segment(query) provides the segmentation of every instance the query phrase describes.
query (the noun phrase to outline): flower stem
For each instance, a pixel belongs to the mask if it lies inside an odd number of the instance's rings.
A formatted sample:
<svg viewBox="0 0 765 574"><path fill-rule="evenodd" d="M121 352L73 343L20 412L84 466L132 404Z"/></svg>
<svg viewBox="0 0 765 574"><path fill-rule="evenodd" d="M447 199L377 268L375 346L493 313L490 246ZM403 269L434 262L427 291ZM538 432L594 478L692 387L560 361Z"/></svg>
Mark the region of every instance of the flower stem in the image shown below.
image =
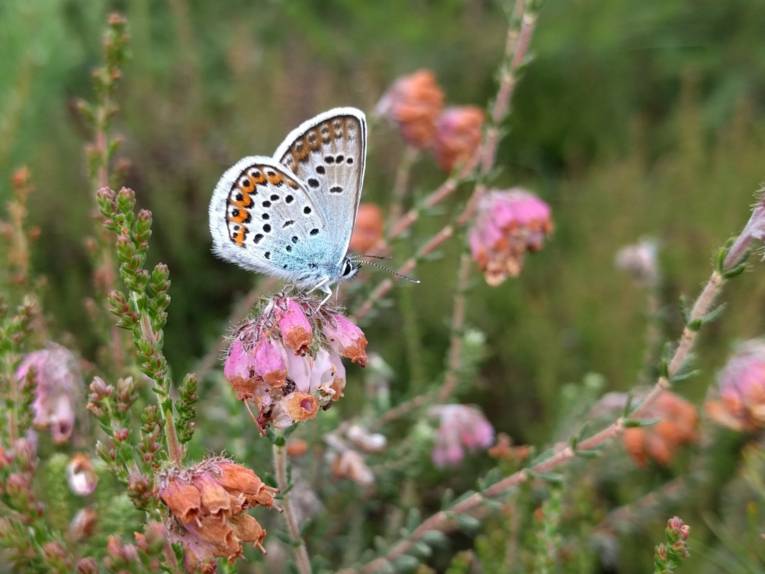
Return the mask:
<svg viewBox="0 0 765 574"><path fill-rule="evenodd" d="M312 570L306 545L303 539L292 508L288 492L289 488L287 477L287 455L285 446L279 446L275 444L273 450L274 469L277 483L280 493L281 503L286 524L289 532L294 544L294 556L297 569L300 574L310 574Z"/></svg>

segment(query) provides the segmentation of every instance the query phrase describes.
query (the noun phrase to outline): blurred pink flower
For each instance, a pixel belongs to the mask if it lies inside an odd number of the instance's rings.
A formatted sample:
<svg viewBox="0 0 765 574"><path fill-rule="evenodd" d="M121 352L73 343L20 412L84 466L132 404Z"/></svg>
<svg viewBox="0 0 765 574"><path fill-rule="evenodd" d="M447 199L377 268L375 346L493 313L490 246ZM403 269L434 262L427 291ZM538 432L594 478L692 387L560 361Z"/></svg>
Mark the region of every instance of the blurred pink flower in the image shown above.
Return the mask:
<svg viewBox="0 0 765 574"><path fill-rule="evenodd" d="M448 107L439 117L437 121L433 149L437 162L442 169L450 171L473 158L480 147L484 114L483 110L474 106Z"/></svg>
<svg viewBox="0 0 765 574"><path fill-rule="evenodd" d="M526 253L540 250L543 246L545 238L551 233L553 225L549 206L535 195L519 188L515 188L505 191L491 191L484 196L479 203L476 218L469 234L469 242L473 258L483 271L488 284L494 286L498 285L508 278L517 276L521 271Z"/></svg>
<svg viewBox="0 0 765 574"><path fill-rule="evenodd" d="M81 453L75 453L67 466L67 479L70 490L75 494L79 496L87 496L93 493L98 483L98 478L96 474L92 463L88 455Z"/></svg>
<svg viewBox="0 0 765 574"><path fill-rule="evenodd" d="M440 422L435 445L432 454L433 462L439 467L454 466L460 463L464 457L466 450L486 449L492 445L494 440L494 429L479 409L475 407L458 404L450 404L432 407L429 414L439 416Z"/></svg>
<svg viewBox="0 0 765 574"><path fill-rule="evenodd" d="M636 282L648 286L656 286L659 277L658 254L658 244L655 239L645 238L636 243L622 247L617 253L615 259L615 263L618 268L627 272L631 275Z"/></svg>
<svg viewBox="0 0 765 574"><path fill-rule="evenodd" d="M77 359L68 349L56 344L50 344L47 348L26 355L16 373L17 380L24 384L30 371L34 371L35 397L32 407L34 411L34 424L39 428L49 428L54 442L63 443L68 441L74 429L76 404L80 397L83 381Z"/></svg>
<svg viewBox="0 0 765 574"><path fill-rule="evenodd" d="M436 121L443 108L444 95L432 71L423 69L399 78L388 90L377 104L376 113L396 123L404 140L412 146L423 149L429 147L432 141L436 127Z"/></svg>
<svg viewBox="0 0 765 574"><path fill-rule="evenodd" d="M375 477L361 454L354 450L348 449L341 452L333 452L330 458L330 462L333 474L337 478L342 478L351 480L361 486L368 487L375 483Z"/></svg>
<svg viewBox="0 0 765 574"><path fill-rule="evenodd" d="M739 347L718 376L718 398L707 401L705 408L708 414L718 423L738 431L752 431L765 426L765 341L757 339L746 342Z"/></svg>
<svg viewBox="0 0 765 574"><path fill-rule="evenodd" d="M315 300L307 298L292 298L279 295L272 298L258 317L248 321L237 330L230 345L224 367L224 374L240 400L253 404L257 410L256 420L262 432L268 427L285 428L297 422L314 418L318 412L343 396L346 379L345 368L340 357L346 357L363 366L366 361L366 339L362 331L347 318L326 306L320 308Z"/></svg>

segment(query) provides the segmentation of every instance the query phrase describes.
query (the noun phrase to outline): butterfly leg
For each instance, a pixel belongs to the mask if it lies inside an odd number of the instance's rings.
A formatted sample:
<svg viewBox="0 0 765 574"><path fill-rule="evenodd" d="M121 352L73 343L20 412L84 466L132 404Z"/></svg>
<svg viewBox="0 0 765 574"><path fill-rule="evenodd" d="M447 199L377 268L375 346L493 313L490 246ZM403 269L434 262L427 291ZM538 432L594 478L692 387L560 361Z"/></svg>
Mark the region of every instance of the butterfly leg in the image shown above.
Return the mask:
<svg viewBox="0 0 765 574"><path fill-rule="evenodd" d="M329 286L330 280L329 278L324 278L306 293L310 293L316 290L319 290L326 295L319 305L319 309L328 301L332 294L332 290Z"/></svg>

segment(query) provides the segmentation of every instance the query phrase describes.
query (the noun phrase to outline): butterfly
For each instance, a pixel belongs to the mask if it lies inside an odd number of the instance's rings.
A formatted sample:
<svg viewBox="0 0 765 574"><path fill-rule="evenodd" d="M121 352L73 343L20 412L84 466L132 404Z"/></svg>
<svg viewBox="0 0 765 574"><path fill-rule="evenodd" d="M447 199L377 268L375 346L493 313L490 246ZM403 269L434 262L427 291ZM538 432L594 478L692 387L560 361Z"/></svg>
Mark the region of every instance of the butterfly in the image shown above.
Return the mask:
<svg viewBox="0 0 765 574"><path fill-rule="evenodd" d="M363 111L350 107L340 107L326 111L306 121L290 133L277 149L273 157L261 156L245 157L226 170L215 187L209 209L209 223L215 254L246 269L277 277L308 291L320 290L326 295L322 304L332 295L331 284L354 277L359 269L359 262L347 254L363 184L366 158L366 120Z"/></svg>

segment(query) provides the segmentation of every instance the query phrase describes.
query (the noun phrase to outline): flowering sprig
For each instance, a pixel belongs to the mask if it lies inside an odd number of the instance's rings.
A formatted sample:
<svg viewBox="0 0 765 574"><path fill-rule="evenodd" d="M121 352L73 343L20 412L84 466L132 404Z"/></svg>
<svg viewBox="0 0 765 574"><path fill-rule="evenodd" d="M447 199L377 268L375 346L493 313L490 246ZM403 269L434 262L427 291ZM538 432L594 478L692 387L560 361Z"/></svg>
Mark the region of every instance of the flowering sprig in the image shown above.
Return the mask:
<svg viewBox="0 0 765 574"><path fill-rule="evenodd" d="M125 291L116 289L109 293L109 306L117 321L117 325L131 333L135 350L138 367L151 383L163 422L168 455L175 464L181 464L183 453L175 422L176 408L171 396L172 382L166 357L163 352L163 331L167 318L167 309L170 303L169 290L170 284L168 267L162 263L157 263L150 271L145 267L151 233L152 213L145 209L135 212L135 193L127 188L123 188L117 193L108 188L102 188L97 195L97 203L106 228L116 236L116 252L118 260L120 277ZM189 417L192 413L187 402L195 396L194 386L188 378L184 395L187 399L183 417L184 438L190 438Z"/></svg>
<svg viewBox="0 0 765 574"><path fill-rule="evenodd" d="M122 67L127 57L128 42L127 21L121 14L111 13L108 18L102 42L103 50L103 64L92 71L94 99L91 103L82 99L77 101L77 110L91 133L91 140L84 145L91 192L95 198L100 189L110 186L116 186L117 173L113 169L113 159L123 140L113 133L113 121L119 109L116 99L118 85L122 77ZM124 365L126 354L124 336L116 325L111 324L107 307L108 294L115 288L118 274L113 242L106 228L98 225L93 237L86 238L85 243L93 268L93 281L96 298L87 300L86 304L114 367L113 372L118 374ZM94 219L98 218L98 206L96 201Z"/></svg>
<svg viewBox="0 0 765 574"><path fill-rule="evenodd" d="M676 516L668 520L665 532L666 541L661 543L656 546L654 556L655 574L671 574L676 571L689 556L687 542L690 532L690 527L679 517Z"/></svg>

